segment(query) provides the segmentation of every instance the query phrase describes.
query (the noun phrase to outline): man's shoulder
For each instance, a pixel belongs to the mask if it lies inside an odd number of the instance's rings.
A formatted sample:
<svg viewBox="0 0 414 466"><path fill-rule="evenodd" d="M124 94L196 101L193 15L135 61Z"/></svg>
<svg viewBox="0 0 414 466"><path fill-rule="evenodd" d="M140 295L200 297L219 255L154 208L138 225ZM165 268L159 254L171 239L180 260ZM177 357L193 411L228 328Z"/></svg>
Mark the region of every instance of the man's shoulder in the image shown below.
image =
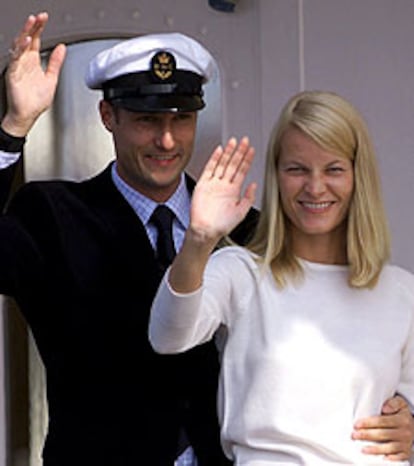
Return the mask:
<svg viewBox="0 0 414 466"><path fill-rule="evenodd" d="M55 179L39 180L33 180L26 182L17 188L11 199L7 210L34 208L49 205L56 208L60 205L84 204L82 203L93 204L95 197L100 203L103 197L107 198L113 188L109 171L106 169L92 177L84 180Z"/></svg>
<svg viewBox="0 0 414 466"><path fill-rule="evenodd" d="M98 187L104 187L111 183L111 177L108 167L102 171L88 178L76 180L77 179L54 178L42 180L34 180L25 182L19 189L18 191L23 193L42 192L48 193L49 192L62 191L73 192L92 191L98 189Z"/></svg>

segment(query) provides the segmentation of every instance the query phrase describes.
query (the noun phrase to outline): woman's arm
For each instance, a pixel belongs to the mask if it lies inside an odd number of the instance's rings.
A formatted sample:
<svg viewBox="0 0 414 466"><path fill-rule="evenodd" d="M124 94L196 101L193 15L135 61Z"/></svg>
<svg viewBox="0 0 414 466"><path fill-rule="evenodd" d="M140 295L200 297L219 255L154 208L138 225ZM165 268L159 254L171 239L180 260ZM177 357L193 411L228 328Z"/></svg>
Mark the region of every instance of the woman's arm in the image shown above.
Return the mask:
<svg viewBox="0 0 414 466"><path fill-rule="evenodd" d="M199 316L202 295L201 288L204 272L210 255L221 237L229 233L245 216L253 204L256 185L251 183L242 195L243 182L249 169L254 155L254 151L247 138L243 138L239 144L232 137L223 150L220 146L215 150L207 164L196 186L193 194L189 227L187 231L182 249L177 255L168 272L168 281L164 278L153 302L149 325L149 340L156 351L162 353L174 353L183 351L210 338L217 327L217 322L207 316Z"/></svg>
<svg viewBox="0 0 414 466"><path fill-rule="evenodd" d="M200 288L204 271L209 257L221 238L231 232L244 218L254 202L256 186L253 182L248 186L244 193L242 191L243 185L254 156L254 149L250 145L249 140L245 136L238 145L235 139L231 138L224 149L218 147L213 153L202 173L194 191L191 207L190 224L186 234L182 249L177 255L171 267L169 278L170 285L176 292L183 293L192 292Z"/></svg>

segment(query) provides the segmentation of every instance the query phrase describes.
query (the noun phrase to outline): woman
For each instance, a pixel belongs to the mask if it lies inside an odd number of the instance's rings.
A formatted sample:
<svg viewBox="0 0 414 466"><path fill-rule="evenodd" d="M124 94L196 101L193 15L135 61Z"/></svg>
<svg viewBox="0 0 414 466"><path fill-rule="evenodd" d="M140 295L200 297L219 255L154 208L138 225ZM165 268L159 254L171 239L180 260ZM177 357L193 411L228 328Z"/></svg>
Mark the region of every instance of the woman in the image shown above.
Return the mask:
<svg viewBox="0 0 414 466"><path fill-rule="evenodd" d="M388 263L389 239L374 153L366 127L360 115L349 103L337 95L325 92L303 92L293 97L284 108L269 141L263 199L259 223L254 237L246 248L231 246L220 249L209 258L218 241L240 221L254 201L255 184L250 184L242 195L242 186L255 152L244 138L237 147L234 139L224 149L218 148L208 163L197 185L192 202L191 223L183 246L161 286L153 306L150 324L150 340L155 350L165 353L179 352L211 339L220 328L222 351L219 408L223 446L227 455L238 465L303 464L309 465L338 464L409 464L363 453L366 442L353 440L351 435L356 419L380 412L383 401L397 392L414 404L414 275Z"/></svg>

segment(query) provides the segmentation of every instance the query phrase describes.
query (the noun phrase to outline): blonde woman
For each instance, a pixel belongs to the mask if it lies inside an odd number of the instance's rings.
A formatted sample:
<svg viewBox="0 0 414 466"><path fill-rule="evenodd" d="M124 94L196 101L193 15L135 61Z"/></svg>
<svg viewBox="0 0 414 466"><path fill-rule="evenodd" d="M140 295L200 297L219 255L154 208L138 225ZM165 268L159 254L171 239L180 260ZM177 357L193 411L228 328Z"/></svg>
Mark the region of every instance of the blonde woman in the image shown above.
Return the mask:
<svg viewBox="0 0 414 466"><path fill-rule="evenodd" d="M271 135L267 152L266 173L260 219L254 236L246 248L231 246L220 249L209 258L218 241L241 221L254 201L256 185L250 184L243 193L242 187L255 152L245 137L238 145L231 139L224 149L218 148L208 163L197 185L192 201L191 222L182 249L162 283L152 309L149 332L153 347L164 354L181 352L213 338L220 329L222 354L218 409L224 450L235 463L242 466L355 464L360 465L409 464L406 454L383 450L381 455L353 432L356 421L379 413L385 400L398 393L414 406L414 275L389 263L389 236L381 196L376 160L365 123L353 106L338 95L327 92L303 92L289 99Z"/></svg>

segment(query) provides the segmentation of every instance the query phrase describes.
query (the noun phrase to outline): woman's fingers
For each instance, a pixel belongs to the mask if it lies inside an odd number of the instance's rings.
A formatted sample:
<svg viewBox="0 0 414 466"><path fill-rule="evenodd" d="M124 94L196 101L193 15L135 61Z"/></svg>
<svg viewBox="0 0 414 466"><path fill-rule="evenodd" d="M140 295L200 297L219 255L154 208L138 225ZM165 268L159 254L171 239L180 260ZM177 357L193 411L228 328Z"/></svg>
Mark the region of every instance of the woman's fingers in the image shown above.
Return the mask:
<svg viewBox="0 0 414 466"><path fill-rule="evenodd" d="M250 166L254 156L254 149L250 144L248 137L243 137L238 144L236 138L232 137L228 141L225 147L219 146L216 148L206 165L204 172L208 178L216 177L220 179L226 179L232 182L236 178L238 174L242 174L246 172Z"/></svg>

